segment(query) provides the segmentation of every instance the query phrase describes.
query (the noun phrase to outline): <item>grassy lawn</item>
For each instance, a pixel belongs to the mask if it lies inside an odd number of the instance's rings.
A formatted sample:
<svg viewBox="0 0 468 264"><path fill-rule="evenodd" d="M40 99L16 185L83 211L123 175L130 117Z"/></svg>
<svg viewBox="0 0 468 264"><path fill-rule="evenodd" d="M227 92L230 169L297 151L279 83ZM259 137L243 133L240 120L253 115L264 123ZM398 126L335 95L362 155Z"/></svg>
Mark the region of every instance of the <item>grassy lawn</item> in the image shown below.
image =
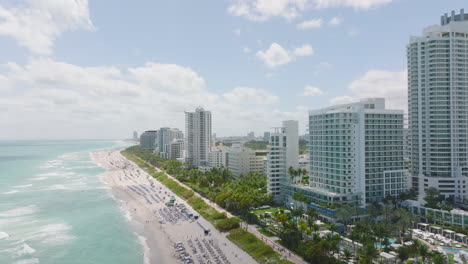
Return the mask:
<svg viewBox="0 0 468 264"><path fill-rule="evenodd" d="M292 262L282 259L282 257L269 246L259 239L252 234L243 230L241 227L236 229L232 229L227 237L229 239L249 254L256 260L260 263L269 263L288 264L292 264Z"/></svg>
<svg viewBox="0 0 468 264"><path fill-rule="evenodd" d="M273 213L279 211L280 209L284 209L286 208L278 207L270 207L272 208L265 209L261 209L250 211L254 214L258 216L261 214L266 214L264 213L269 212Z"/></svg>
<svg viewBox="0 0 468 264"><path fill-rule="evenodd" d="M268 230L263 228L260 229L258 229L259 232L264 235L268 237L273 237L276 235L274 234Z"/></svg>

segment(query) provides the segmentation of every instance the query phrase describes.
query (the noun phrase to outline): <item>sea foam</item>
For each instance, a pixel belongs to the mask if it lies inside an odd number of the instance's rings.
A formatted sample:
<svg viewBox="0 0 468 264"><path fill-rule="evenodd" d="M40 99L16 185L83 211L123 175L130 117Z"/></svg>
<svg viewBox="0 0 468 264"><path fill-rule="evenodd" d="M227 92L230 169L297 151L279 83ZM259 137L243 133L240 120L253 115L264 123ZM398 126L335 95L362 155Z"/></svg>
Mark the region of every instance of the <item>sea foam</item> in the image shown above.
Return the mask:
<svg viewBox="0 0 468 264"><path fill-rule="evenodd" d="M138 235L138 239L143 248L144 264L151 264L150 261L150 249L147 243L147 239L144 237L140 235Z"/></svg>
<svg viewBox="0 0 468 264"><path fill-rule="evenodd" d="M0 239L2 239L9 238L9 234L5 232L0 231Z"/></svg>
<svg viewBox="0 0 468 264"><path fill-rule="evenodd" d="M25 188L33 186L31 185L33 184L28 184L26 185L22 185L14 186L14 188Z"/></svg>
<svg viewBox="0 0 468 264"><path fill-rule="evenodd" d="M48 179L48 177L34 177L36 178L32 178L29 180L35 181L39 181Z"/></svg>
<svg viewBox="0 0 468 264"><path fill-rule="evenodd" d="M29 259L24 259L16 261L15 264L36 264L40 263L39 259L37 258L33 258Z"/></svg>
<svg viewBox="0 0 468 264"><path fill-rule="evenodd" d="M31 254L37 251L28 245L29 244L23 243L22 245L14 249L14 252L15 256L19 257L27 254Z"/></svg>
<svg viewBox="0 0 468 264"><path fill-rule="evenodd" d="M5 211L0 212L0 217L14 217L26 215L33 214L39 211L39 208L35 205L28 205L30 206L20 207Z"/></svg>
<svg viewBox="0 0 468 264"><path fill-rule="evenodd" d="M10 191L1 193L4 194L12 194L20 192L17 190L12 190Z"/></svg>
<svg viewBox="0 0 468 264"><path fill-rule="evenodd" d="M39 233L42 239L41 243L48 244L63 244L76 238L70 235L66 233L68 233L68 232L72 227L66 224L51 224L42 227L39 229Z"/></svg>

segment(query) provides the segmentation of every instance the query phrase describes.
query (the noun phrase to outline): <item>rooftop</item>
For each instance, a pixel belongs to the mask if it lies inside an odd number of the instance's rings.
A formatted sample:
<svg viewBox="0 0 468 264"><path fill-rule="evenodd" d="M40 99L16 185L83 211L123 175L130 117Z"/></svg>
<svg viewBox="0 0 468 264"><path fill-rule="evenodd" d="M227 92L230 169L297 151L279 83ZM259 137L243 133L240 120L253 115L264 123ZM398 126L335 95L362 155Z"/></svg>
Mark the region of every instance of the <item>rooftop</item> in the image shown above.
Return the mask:
<svg viewBox="0 0 468 264"><path fill-rule="evenodd" d="M441 25L446 25L452 22L464 21L468 21L468 14L465 14L464 9L460 9L460 14L456 14L455 11L452 11L450 16L446 13L442 16L441 17Z"/></svg>

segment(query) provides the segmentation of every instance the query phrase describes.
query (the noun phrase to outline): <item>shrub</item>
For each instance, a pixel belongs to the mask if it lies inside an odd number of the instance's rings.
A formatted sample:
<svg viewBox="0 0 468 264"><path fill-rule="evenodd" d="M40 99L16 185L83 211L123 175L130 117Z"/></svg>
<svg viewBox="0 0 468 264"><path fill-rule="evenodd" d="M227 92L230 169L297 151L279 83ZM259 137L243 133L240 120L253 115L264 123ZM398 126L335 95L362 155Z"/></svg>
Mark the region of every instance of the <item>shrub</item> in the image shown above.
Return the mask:
<svg viewBox="0 0 468 264"><path fill-rule="evenodd" d="M238 218L236 217L232 217L230 218L222 219L217 221L216 224L216 228L222 232L225 232L235 228L239 228L240 227L239 223L242 221Z"/></svg>
<svg viewBox="0 0 468 264"><path fill-rule="evenodd" d="M225 219L227 218L225 213L218 212L212 215L212 219L217 220L221 219Z"/></svg>

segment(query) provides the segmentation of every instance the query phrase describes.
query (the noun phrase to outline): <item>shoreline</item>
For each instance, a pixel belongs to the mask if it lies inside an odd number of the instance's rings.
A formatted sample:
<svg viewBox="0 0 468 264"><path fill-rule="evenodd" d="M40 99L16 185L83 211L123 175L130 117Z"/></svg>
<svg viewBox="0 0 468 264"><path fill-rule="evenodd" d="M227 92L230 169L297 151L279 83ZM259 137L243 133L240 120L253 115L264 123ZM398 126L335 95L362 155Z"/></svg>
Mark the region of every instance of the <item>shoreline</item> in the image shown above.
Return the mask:
<svg viewBox="0 0 468 264"><path fill-rule="evenodd" d="M144 263L182 263L183 261L175 256L180 254L180 249L173 246L174 243L180 243L185 250L186 256L190 255L192 263L204 263L210 260L213 264L217 258L220 263L257 263L253 258L226 238L226 233L221 233L209 222L201 216L196 220L188 218L175 207L165 206L170 197L174 196L176 205L183 205L190 213L199 214L183 200L175 195L169 189L122 155L118 149L93 152L91 154L92 161L107 170L102 174L102 180L111 190L112 198L117 202L122 213L128 220L131 228L137 235L137 240L142 246L142 254L144 258ZM205 235L199 224L206 226L211 230L209 235Z"/></svg>
<svg viewBox="0 0 468 264"><path fill-rule="evenodd" d="M166 235L157 228L151 229L145 224L146 219L151 217L145 214L145 210L131 210L131 208L137 208L141 206L139 202L113 180L118 176L119 170L110 164L102 161L103 160L96 156L97 153L102 153L103 151L99 151L97 152L92 152L91 155L93 162L107 170L102 174L100 176L103 182L110 188L111 196L117 203L121 212L128 222L131 229L134 233L137 241L140 245L142 249L143 261L144 264L157 263L173 263L177 261L171 252L170 241Z"/></svg>

